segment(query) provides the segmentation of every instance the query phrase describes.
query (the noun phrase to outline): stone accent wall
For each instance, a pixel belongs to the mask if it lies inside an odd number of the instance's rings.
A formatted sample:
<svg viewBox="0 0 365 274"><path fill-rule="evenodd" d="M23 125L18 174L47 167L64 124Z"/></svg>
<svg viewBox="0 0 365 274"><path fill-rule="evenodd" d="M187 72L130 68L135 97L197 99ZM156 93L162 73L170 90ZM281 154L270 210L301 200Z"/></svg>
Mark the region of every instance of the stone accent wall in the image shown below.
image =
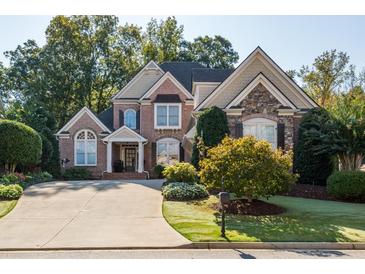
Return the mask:
<svg viewBox="0 0 365 274"><path fill-rule="evenodd" d="M74 141L78 132L83 129L87 129L93 131L97 138L97 165L93 166L85 167L92 172L95 177L100 178L102 174L106 169L106 145L102 141L103 136L98 135L103 131L91 118L86 112L69 130L69 138L59 138L60 159L69 159L70 161L66 164L65 169L69 168L74 167Z"/></svg>
<svg viewBox="0 0 365 274"><path fill-rule="evenodd" d="M285 150L293 149L294 141L294 120L293 116L284 115L282 116L278 114L278 109L283 105L260 83L243 99L239 106L242 111L241 116L228 116L228 122L231 134L231 136L234 136L235 130L235 124L238 122L243 122L250 119L255 118L264 118L272 120L281 123L285 123Z"/></svg>

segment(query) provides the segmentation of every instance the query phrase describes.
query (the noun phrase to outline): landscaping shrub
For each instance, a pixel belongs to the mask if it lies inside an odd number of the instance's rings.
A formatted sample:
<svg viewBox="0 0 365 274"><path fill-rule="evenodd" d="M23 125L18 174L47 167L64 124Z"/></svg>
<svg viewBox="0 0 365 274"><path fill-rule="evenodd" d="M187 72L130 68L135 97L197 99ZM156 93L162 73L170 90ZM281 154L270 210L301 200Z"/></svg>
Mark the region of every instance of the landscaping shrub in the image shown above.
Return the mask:
<svg viewBox="0 0 365 274"><path fill-rule="evenodd" d="M35 130L30 127L18 122L4 119L0 119L0 163L5 163L8 172L14 172L15 168L17 164L37 164L40 159L42 151L42 141L40 136Z"/></svg>
<svg viewBox="0 0 365 274"><path fill-rule="evenodd" d="M327 189L329 194L339 199L355 201L360 201L365 202L365 172L359 171L340 171L336 172L330 176L327 181Z"/></svg>
<svg viewBox="0 0 365 274"><path fill-rule="evenodd" d="M92 178L92 174L91 173L88 169L84 168L81 168L76 167L72 168L66 169L63 175L64 179L69 180L81 180L90 179Z"/></svg>
<svg viewBox="0 0 365 274"><path fill-rule="evenodd" d="M21 173L9 173L11 174L6 174L1 177L0 179L0 183L6 185L12 184L16 184L21 182L25 180L26 176L25 176Z"/></svg>
<svg viewBox="0 0 365 274"><path fill-rule="evenodd" d="M166 200L184 201L200 199L208 197L209 195L205 187L201 185L194 183L195 184L190 184L182 182L174 182L176 183L171 183L163 187L162 192L162 194Z"/></svg>
<svg viewBox="0 0 365 274"><path fill-rule="evenodd" d="M11 185L0 185L0 199L5 200L10 200L19 199L23 192L23 188L19 185L18 184L15 184Z"/></svg>
<svg viewBox="0 0 365 274"><path fill-rule="evenodd" d="M195 167L191 164L183 162L181 162L173 165L167 166L164 168L163 172L163 176L166 178L167 182L176 182L193 183L196 181L197 177L197 173Z"/></svg>
<svg viewBox="0 0 365 274"><path fill-rule="evenodd" d="M163 172L165 168L163 165L159 164L157 164L154 168L154 172L158 179L159 177L159 179L163 178Z"/></svg>
<svg viewBox="0 0 365 274"><path fill-rule="evenodd" d="M201 169L199 173L200 177L200 181L210 189L219 189L223 178L225 191L234 193L239 197L244 196L250 200L269 196L287 191L292 183L296 181L296 176L291 172L292 162L291 154L283 152L282 150L273 150L270 143L262 140L258 141L252 135L237 139L227 137L223 139L221 144L213 148L209 149L207 157L200 162Z"/></svg>
<svg viewBox="0 0 365 274"><path fill-rule="evenodd" d="M299 182L304 184L321 185L326 185L327 178L334 171L334 166L331 153L324 151L319 153L313 149L324 144L324 139L320 138L314 138L313 133L316 132L322 131L323 125L329 121L330 117L328 113L325 109L312 109L304 115L299 127L298 134L298 142L294 150L294 171L299 174Z"/></svg>

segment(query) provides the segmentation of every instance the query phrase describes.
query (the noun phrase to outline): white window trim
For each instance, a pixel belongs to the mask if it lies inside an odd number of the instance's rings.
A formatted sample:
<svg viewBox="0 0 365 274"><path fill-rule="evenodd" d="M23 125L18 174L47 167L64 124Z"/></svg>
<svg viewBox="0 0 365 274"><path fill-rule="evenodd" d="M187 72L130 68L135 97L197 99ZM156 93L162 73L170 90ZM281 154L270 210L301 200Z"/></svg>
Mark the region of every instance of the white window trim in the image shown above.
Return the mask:
<svg viewBox="0 0 365 274"><path fill-rule="evenodd" d="M182 110L181 103L155 103L154 106L154 128L157 129L181 129L182 119ZM157 125L157 107L159 106L167 106L167 126L161 126ZM178 110L179 115L178 124L177 126L169 126L169 107L172 106L178 106L179 112Z"/></svg>
<svg viewBox="0 0 365 274"><path fill-rule="evenodd" d="M123 119L123 121L124 119L123 124L126 125L126 114L129 110L130 111L134 112L135 118L135 124L136 124L134 128L130 127L129 128L133 129L137 129L137 113L135 109L129 108L130 109L125 110Z"/></svg>
<svg viewBox="0 0 365 274"><path fill-rule="evenodd" d="M81 129L83 130L79 130L75 135L74 142L74 166L85 166L83 167L92 166L97 166L97 158L98 160L97 153L98 149L97 145L98 139L97 141L97 136L93 131L86 129ZM77 141L78 140L77 137L82 131L85 131L85 135L87 138L87 132L91 132L95 137L95 155L96 159L95 164L78 164L77 161L77 151L76 147ZM85 146L85 153L84 151L85 157L86 162L87 160L87 151ZM84 139L84 141L86 140L87 142L87 139Z"/></svg>
<svg viewBox="0 0 365 274"><path fill-rule="evenodd" d="M167 153L170 153L169 152L169 143L170 143L174 142L178 144L178 149L177 158L179 163L180 161L180 141L178 139L172 138L161 138L163 139L159 139L156 143L156 162L157 164L157 159L159 154L158 153L158 147L160 143L167 143ZM168 154L168 157L170 157L170 155Z"/></svg>
<svg viewBox="0 0 365 274"><path fill-rule="evenodd" d="M276 149L277 147L278 142L277 137L277 122L274 121L269 119L263 118L254 118L247 120L242 123L243 125L243 129L242 136L246 136L244 134L244 129L245 125L248 126L255 126L256 136L253 137L257 138L257 135L258 125L265 126L274 126L274 142L272 145L272 147Z"/></svg>

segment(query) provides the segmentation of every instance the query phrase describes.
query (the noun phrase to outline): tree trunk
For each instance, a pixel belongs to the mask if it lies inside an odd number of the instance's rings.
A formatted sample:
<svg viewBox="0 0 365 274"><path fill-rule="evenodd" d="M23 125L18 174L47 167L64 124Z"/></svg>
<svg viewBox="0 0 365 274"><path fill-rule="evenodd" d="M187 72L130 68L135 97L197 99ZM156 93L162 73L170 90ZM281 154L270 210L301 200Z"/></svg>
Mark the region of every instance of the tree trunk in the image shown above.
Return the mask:
<svg viewBox="0 0 365 274"><path fill-rule="evenodd" d="M361 166L364 158L364 155L362 154L339 154L340 165L339 169L341 170L348 171L355 171L359 169L360 169Z"/></svg>
<svg viewBox="0 0 365 274"><path fill-rule="evenodd" d="M14 163L7 163L6 165L7 169L6 167L6 173L13 173L15 172L16 164Z"/></svg>

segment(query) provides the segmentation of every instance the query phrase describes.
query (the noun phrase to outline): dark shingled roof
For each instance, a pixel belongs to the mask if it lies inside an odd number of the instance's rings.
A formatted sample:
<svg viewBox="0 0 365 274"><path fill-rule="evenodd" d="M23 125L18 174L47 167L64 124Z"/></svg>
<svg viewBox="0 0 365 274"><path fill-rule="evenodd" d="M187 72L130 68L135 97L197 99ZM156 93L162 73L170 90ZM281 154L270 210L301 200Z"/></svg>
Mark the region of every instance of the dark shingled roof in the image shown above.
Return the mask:
<svg viewBox="0 0 365 274"><path fill-rule="evenodd" d="M200 68L194 68L192 71L192 80L195 82L222 82L235 70L233 69L220 69Z"/></svg>
<svg viewBox="0 0 365 274"><path fill-rule="evenodd" d="M165 62L159 65L163 71L167 72L169 72L187 89L190 93L192 90L192 70L195 69L201 68L205 68L204 66L198 63L194 62Z"/></svg>
<svg viewBox="0 0 365 274"><path fill-rule="evenodd" d="M181 102L179 95L175 94L158 94L155 99L154 102L161 103L177 103Z"/></svg>
<svg viewBox="0 0 365 274"><path fill-rule="evenodd" d="M113 129L113 109L114 108L110 107L109 108L102 112L97 116L102 123L108 128L112 131Z"/></svg>

